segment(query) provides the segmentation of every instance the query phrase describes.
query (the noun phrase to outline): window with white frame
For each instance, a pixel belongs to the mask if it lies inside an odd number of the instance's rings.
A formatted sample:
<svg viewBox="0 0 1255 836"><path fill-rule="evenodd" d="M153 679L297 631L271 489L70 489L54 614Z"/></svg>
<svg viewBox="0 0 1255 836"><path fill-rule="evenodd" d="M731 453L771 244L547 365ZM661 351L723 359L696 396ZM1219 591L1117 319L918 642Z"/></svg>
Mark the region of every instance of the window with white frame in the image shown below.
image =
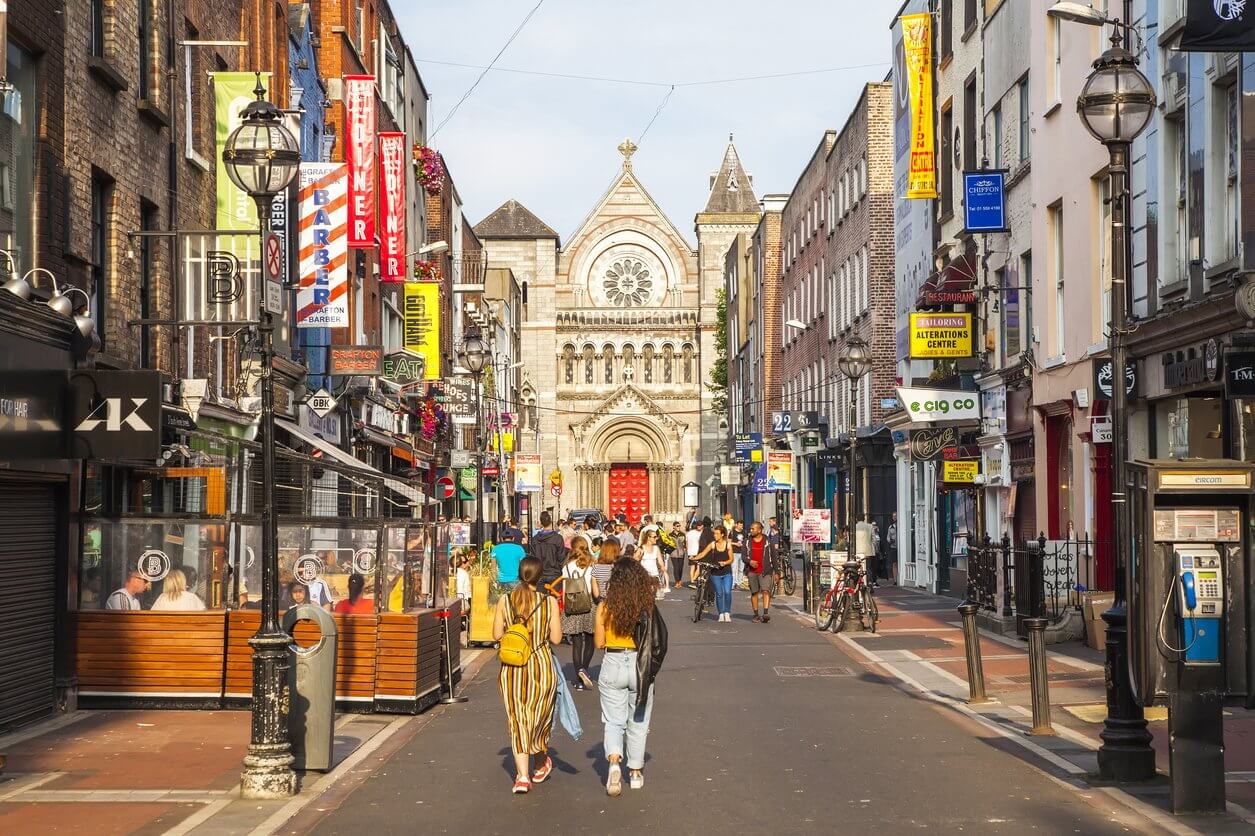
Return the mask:
<svg viewBox="0 0 1255 836"><path fill-rule="evenodd" d="M859 254L860 272L860 276L862 291L862 311L867 311L869 307L870 303L869 252L865 244Z"/></svg>
<svg viewBox="0 0 1255 836"><path fill-rule="evenodd" d="M1096 215L1099 227L1095 230L1095 241L1097 242L1099 293L1101 302L1099 319L1092 328L1096 341L1101 341L1101 335L1105 333L1105 326L1110 320L1112 286L1111 243L1111 218L1110 181L1108 176L1104 175L1096 179Z"/></svg>
<svg viewBox="0 0 1255 836"><path fill-rule="evenodd" d="M841 265L840 270L840 289L841 321L841 330L843 331L849 326L850 318L849 266L848 261Z"/></svg>
<svg viewBox="0 0 1255 836"><path fill-rule="evenodd" d="M1049 231L1051 242L1051 273L1054 292L1054 338L1051 355L1056 356L1063 356L1065 351L1065 315L1066 309L1064 265L1063 205L1057 205L1048 209Z"/></svg>
<svg viewBox="0 0 1255 836"><path fill-rule="evenodd" d="M1023 162L1029 159L1031 152L1030 113L1029 84L1029 79L1026 74L1017 84L1017 94L1019 115L1018 128L1018 138L1019 160Z"/></svg>
<svg viewBox="0 0 1255 836"><path fill-rule="evenodd" d="M839 183L839 217L844 218L847 212L848 204L848 174L842 173Z"/></svg>
<svg viewBox="0 0 1255 836"><path fill-rule="evenodd" d="M1237 256L1239 236L1238 193L1238 161L1240 150L1239 109L1239 96L1236 80L1232 79L1223 89L1221 98L1223 103L1223 114L1221 132L1223 143L1222 149L1223 165L1218 167L1223 177L1223 216L1221 220L1221 246L1226 260Z"/></svg>
<svg viewBox="0 0 1255 836"><path fill-rule="evenodd" d="M1176 112L1167 114L1164 120L1164 142L1163 165L1167 168L1164 179L1168 208L1161 221L1166 227L1163 231L1166 253L1163 261L1164 267L1160 272L1160 284L1169 285L1185 279L1188 274L1187 214L1188 208L1188 193L1187 189L1188 165L1187 158L1188 148L1184 110L1179 108Z"/></svg>

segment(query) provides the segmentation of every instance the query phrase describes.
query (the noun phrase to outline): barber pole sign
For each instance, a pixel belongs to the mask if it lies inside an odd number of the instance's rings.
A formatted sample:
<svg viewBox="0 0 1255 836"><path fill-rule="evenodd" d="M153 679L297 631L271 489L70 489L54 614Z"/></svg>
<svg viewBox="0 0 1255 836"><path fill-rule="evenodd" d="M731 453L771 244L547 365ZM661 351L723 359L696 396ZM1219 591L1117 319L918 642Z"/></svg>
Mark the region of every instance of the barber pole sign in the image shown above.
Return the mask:
<svg viewBox="0 0 1255 836"><path fill-rule="evenodd" d="M375 222L376 114L374 77L367 75L344 76L347 148L346 157L349 173L348 247L367 248L375 246Z"/></svg>
<svg viewBox="0 0 1255 836"><path fill-rule="evenodd" d="M405 183L405 137L403 133L385 132L379 134L381 201L381 279L385 282L402 282L406 281L405 258L406 206Z"/></svg>
<svg viewBox="0 0 1255 836"><path fill-rule="evenodd" d="M300 256L300 280L297 292L296 327L345 327L349 326L347 263L347 169L345 165L332 163L304 163L300 165L299 182L300 217L299 234Z"/></svg>

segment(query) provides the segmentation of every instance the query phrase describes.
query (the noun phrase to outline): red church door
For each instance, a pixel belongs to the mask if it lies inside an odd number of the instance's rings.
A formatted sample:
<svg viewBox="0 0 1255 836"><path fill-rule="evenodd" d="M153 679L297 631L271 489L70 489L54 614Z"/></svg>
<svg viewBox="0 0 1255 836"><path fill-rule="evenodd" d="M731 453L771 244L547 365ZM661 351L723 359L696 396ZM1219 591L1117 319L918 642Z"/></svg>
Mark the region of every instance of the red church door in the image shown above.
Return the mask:
<svg viewBox="0 0 1255 836"><path fill-rule="evenodd" d="M609 512L613 516L623 513L631 523L638 523L643 515L649 512L649 475L646 465L642 463L626 463L624 464L612 464L609 473Z"/></svg>

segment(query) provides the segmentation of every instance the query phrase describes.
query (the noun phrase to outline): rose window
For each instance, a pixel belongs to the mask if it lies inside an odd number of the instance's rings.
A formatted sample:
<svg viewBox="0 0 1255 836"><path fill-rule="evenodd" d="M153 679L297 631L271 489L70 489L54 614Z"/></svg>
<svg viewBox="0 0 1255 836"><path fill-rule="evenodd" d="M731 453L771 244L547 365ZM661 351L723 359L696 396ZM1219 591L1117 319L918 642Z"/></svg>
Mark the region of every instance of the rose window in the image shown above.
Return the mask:
<svg viewBox="0 0 1255 836"><path fill-rule="evenodd" d="M654 280L651 271L641 260L625 258L616 261L607 269L603 285L608 302L614 305L629 307L644 305L652 296Z"/></svg>

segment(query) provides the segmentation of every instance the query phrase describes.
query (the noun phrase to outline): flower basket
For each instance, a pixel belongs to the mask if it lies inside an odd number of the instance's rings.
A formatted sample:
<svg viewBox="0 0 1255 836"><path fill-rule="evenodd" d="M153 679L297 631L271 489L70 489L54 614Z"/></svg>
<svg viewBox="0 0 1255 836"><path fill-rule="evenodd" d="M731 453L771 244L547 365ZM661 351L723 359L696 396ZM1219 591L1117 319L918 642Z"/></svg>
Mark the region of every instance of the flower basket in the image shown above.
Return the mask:
<svg viewBox="0 0 1255 836"><path fill-rule="evenodd" d="M445 170L438 152L429 147L415 144L412 152L414 169L416 178L428 195L439 195L442 190Z"/></svg>
<svg viewBox="0 0 1255 836"><path fill-rule="evenodd" d="M421 281L440 281L441 275L438 264L433 260L429 260L417 259L414 264L413 273L414 278Z"/></svg>

